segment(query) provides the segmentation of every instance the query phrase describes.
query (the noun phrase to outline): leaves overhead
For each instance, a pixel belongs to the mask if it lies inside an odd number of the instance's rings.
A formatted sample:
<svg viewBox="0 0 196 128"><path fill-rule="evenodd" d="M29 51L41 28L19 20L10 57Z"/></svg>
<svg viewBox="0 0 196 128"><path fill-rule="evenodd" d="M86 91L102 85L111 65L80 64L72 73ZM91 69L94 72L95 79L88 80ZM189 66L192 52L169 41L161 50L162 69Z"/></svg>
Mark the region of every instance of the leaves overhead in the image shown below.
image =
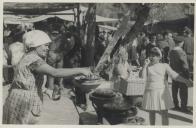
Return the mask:
<svg viewBox="0 0 196 128"><path fill-rule="evenodd" d="M142 5L144 5L145 5L149 6L150 10L149 16L147 20L150 21L157 20L162 21L169 20L173 20L177 19L184 18L186 17L186 13L194 13L194 4L190 3L146 3ZM102 4L97 4L97 14L108 17L115 18L122 18L129 10L130 12L130 20L135 20L137 19L137 15L136 15L139 10L138 11L138 6L140 6L142 4L136 3L100 3Z"/></svg>

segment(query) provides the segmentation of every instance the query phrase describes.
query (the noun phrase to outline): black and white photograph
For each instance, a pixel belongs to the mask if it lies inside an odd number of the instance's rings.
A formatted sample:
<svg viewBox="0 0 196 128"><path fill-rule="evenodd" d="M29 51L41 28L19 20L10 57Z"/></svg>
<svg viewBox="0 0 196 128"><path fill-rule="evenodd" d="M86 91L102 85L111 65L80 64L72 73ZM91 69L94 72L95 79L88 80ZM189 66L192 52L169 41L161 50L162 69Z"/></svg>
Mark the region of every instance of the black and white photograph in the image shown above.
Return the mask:
<svg viewBox="0 0 196 128"><path fill-rule="evenodd" d="M64 1L58 2L51 1L40 2L35 0L31 2L13 2L3 1L2 4L2 61L2 125L14 124L29 125L102 125L159 126L163 125L170 126L193 126L195 113L193 110L194 104L194 57L194 35L195 3L177 3L154 3L150 2L142 3L130 3L128 2L120 3L108 1L102 2L68 2Z"/></svg>

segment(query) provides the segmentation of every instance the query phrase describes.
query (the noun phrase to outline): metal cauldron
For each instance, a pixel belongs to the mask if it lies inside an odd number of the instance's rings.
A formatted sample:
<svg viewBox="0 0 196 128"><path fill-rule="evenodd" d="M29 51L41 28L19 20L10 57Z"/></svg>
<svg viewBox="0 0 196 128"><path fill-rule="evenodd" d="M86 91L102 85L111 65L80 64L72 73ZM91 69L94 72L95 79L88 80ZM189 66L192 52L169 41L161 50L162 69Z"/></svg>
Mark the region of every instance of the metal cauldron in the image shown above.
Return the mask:
<svg viewBox="0 0 196 128"><path fill-rule="evenodd" d="M109 90L103 89L104 90L100 90L100 95L93 95L94 93L92 92L89 96L89 97L92 102L92 104L96 111L98 116L98 123L102 123L102 119L103 117L110 121L112 125L113 124L122 122L126 122L127 121L127 117L131 117L136 115L137 114L137 110L136 107L133 106L124 100L124 99L121 93L115 91L110 89ZM106 96L101 96L101 94L105 95ZM107 93L111 94L109 95L105 94ZM113 93L110 92L114 91L113 92ZM104 92L101 92L102 91ZM116 105L118 106L115 106Z"/></svg>

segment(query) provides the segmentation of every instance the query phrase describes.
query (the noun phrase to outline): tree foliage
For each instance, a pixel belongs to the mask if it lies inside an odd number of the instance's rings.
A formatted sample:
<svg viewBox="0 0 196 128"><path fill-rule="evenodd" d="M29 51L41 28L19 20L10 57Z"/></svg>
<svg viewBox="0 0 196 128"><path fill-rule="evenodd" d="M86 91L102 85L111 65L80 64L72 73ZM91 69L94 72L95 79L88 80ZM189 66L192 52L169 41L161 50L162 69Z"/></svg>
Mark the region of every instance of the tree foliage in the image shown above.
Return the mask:
<svg viewBox="0 0 196 128"><path fill-rule="evenodd" d="M167 10L170 5L166 3L167 4L161 3L146 3L142 4L136 3L116 3L112 5L117 8L123 12L122 15L125 14L124 17L127 18L127 16L125 15L129 14L129 20L134 20L136 21L134 25L133 26L129 28L129 30L126 34L123 40L120 42L118 42L122 44L121 45L125 45L129 46L127 44L131 45L134 39L137 35L140 31L141 32L145 22L148 21L154 22L152 21L155 20L164 20L164 19L168 14L168 10ZM103 56L100 60L101 63L98 63L97 67L96 68L100 70L102 69L98 67L103 67L104 63L104 60L107 60L109 54L113 51L113 53L111 53L115 55L115 53L120 45L117 42L119 40L114 40L110 43L113 43L118 47L112 47L110 48L115 48L115 51L113 50L108 50L106 47L106 50ZM180 7L182 6L186 6L184 4L175 4ZM126 26L128 25L121 25L121 27ZM190 5L185 7L189 8L187 7L191 7ZM108 47L112 46L109 43L109 45ZM115 33L118 33L118 29L117 32ZM110 53L107 52L110 51ZM114 55L110 55L111 56L113 56ZM120 27L119 30L121 29ZM171 11L170 13L172 13ZM114 37L115 39L115 36Z"/></svg>

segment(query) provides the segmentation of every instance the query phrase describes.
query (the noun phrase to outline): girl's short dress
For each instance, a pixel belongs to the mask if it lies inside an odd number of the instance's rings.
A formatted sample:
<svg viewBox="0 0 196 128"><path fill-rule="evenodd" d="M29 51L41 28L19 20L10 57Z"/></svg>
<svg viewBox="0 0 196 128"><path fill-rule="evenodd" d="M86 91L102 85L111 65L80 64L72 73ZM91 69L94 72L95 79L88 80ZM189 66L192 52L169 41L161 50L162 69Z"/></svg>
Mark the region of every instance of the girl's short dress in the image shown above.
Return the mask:
<svg viewBox="0 0 196 128"><path fill-rule="evenodd" d="M127 85L128 83L128 81L127 80L123 80L119 77L121 76L122 77L127 77L129 75L128 70L129 66L127 62L124 64L119 64L114 66L113 75L111 79L112 83L113 81L113 86L111 87L113 90L121 92L121 90L124 88L120 87L123 85L121 84Z"/></svg>
<svg viewBox="0 0 196 128"><path fill-rule="evenodd" d="M45 62L42 58L40 58L36 53L32 52L24 56L21 60L16 67L16 69L14 75L14 79L10 89L9 88L9 92L8 96L5 101L3 108L3 124L33 124L37 122L39 118L41 112L42 100L43 102L42 88L41 86L43 82L43 75L35 72L35 69L39 66L46 63Z"/></svg>
<svg viewBox="0 0 196 128"><path fill-rule="evenodd" d="M167 82L165 81L165 77L169 72L169 74L173 73L170 67L166 64L159 63L148 67L147 66L147 71L146 86L143 97L143 101L142 106L143 104L143 109L148 110L156 110L154 111L167 110L173 108L174 106L169 90L169 88Z"/></svg>

